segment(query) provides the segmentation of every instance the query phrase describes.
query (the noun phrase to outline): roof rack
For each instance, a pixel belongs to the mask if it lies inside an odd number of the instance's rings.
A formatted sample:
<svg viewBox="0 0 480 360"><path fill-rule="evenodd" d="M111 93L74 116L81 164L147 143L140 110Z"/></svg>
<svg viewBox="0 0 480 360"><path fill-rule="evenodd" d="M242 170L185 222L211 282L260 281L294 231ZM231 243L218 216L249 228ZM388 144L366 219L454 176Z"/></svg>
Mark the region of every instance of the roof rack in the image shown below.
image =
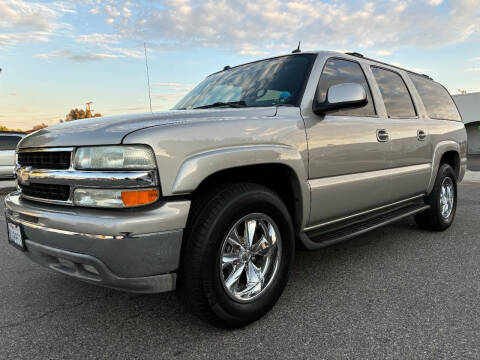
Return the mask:
<svg viewBox="0 0 480 360"><path fill-rule="evenodd" d="M364 58L364 55L360 53L356 52L346 52L347 56L348 55L359 57Z"/></svg>
<svg viewBox="0 0 480 360"><path fill-rule="evenodd" d="M404 68L390 64L374 59L366 57L362 54L357 52L346 52L345 54L365 59L374 62L388 66L402 70L412 74L426 78L433 81L433 78L425 74L421 74Z"/></svg>

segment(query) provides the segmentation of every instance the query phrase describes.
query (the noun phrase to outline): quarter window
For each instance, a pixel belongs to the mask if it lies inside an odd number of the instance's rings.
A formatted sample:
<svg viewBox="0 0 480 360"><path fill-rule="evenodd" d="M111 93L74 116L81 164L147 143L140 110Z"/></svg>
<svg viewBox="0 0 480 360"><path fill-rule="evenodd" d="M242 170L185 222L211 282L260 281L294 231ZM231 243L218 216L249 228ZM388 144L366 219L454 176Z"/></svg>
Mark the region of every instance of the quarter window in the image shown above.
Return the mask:
<svg viewBox="0 0 480 360"><path fill-rule="evenodd" d="M377 67L371 67L372 71L381 93L387 112L388 117L395 118L410 118L416 116L415 108L409 92L402 78L398 73Z"/></svg>
<svg viewBox="0 0 480 360"><path fill-rule="evenodd" d="M319 83L318 90L317 90L320 102L325 101L327 92L330 87L334 85L346 83L357 83L363 86L367 94L368 104L362 107L349 109L345 109L329 112L329 115L365 116L375 116L376 112L374 106L370 89L362 69L358 63L352 61L341 59L329 59L325 65Z"/></svg>
<svg viewBox="0 0 480 360"><path fill-rule="evenodd" d="M12 136L8 135L10 136L0 136L0 150L15 150L18 143L21 139L21 137L17 136Z"/></svg>
<svg viewBox="0 0 480 360"><path fill-rule="evenodd" d="M423 102L429 117L436 119L455 120L460 121L461 119L460 115L454 102L445 88L441 85L433 81L414 75L409 75Z"/></svg>

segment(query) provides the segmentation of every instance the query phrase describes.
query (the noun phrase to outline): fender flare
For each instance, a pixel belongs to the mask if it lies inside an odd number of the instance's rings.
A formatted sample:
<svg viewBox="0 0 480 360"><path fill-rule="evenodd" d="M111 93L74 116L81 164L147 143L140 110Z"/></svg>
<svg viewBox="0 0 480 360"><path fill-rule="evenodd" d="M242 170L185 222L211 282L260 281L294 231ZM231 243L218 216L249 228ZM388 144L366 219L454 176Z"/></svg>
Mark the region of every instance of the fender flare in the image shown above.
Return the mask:
<svg viewBox="0 0 480 360"><path fill-rule="evenodd" d="M234 146L217 149L194 154L185 159L179 168L172 189L172 194L178 195L191 193L208 177L223 170L252 165L273 164L280 164L288 166L293 172L297 178L300 188L302 204L302 228L309 217L310 201L310 191L307 180L308 174L304 161L300 153L291 147L284 145L268 144L266 145L260 145Z"/></svg>
<svg viewBox="0 0 480 360"><path fill-rule="evenodd" d="M460 159L459 181L463 178L464 169L462 171L463 162L461 156L460 157L461 151L460 146L457 142L450 140L445 140L447 141L442 141L438 143L435 147L434 152L432 163L432 170L429 182L427 189L427 195L430 194L433 189L438 171L441 159L444 154L449 151L455 151L458 155Z"/></svg>

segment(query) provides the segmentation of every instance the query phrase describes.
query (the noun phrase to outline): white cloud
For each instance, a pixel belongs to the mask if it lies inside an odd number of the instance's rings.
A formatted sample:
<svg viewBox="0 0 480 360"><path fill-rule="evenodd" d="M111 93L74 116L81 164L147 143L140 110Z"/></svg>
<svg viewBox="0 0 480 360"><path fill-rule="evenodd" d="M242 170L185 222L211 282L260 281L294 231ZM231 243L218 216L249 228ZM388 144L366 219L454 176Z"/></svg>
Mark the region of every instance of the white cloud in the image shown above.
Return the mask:
<svg viewBox="0 0 480 360"><path fill-rule="evenodd" d="M36 54L35 57L37 58L49 60L55 58L63 58L71 61L78 62L85 62L103 60L109 60L121 57L120 55L103 53L87 52L78 52L66 49L62 50L58 50L46 53Z"/></svg>
<svg viewBox="0 0 480 360"><path fill-rule="evenodd" d="M386 56L390 56L394 53L392 51L382 50L379 50L375 51L375 54L379 56L386 57Z"/></svg>
<svg viewBox="0 0 480 360"><path fill-rule="evenodd" d="M46 42L57 32L63 30L72 28L72 26L59 21L64 13L76 13L70 8L70 4L65 2L56 2L47 4L39 2L29 2L21 0L2 0L0 3L0 49L15 45L20 43L33 42Z"/></svg>
<svg viewBox="0 0 480 360"><path fill-rule="evenodd" d="M314 49L349 48L353 50L371 49L378 52L380 56L388 56L385 48L395 50L401 47L438 47L465 41L480 33L480 8L478 0L450 0L448 8L433 12L430 6L439 5L444 2L440 0L415 1L411 0L369 1L356 2L305 0L274 0L262 1L232 0L207 0L203 1L183 0L164 0L161 4L151 1L130 3L115 1L115 6L101 10L107 20L115 24L114 30L130 39L147 39L151 45L164 50L193 47L223 47L232 49L239 54L255 56L289 51L296 47L298 40L302 40L303 49Z"/></svg>
<svg viewBox="0 0 480 360"><path fill-rule="evenodd" d="M468 68L464 70L467 72L480 72L480 67L475 67L477 68Z"/></svg>
<svg viewBox="0 0 480 360"><path fill-rule="evenodd" d="M134 47L130 48L117 46L122 42L122 37L118 34L113 34L93 33L91 34L83 34L76 37L76 42L83 44L87 44L91 46L95 46L110 54L117 55L123 57L142 58L144 55L143 49L140 49L138 44Z"/></svg>
<svg viewBox="0 0 480 360"><path fill-rule="evenodd" d="M79 35L76 39L76 41L80 43L91 44L95 44L103 46L119 43L120 39L120 35L116 34L92 33L90 34L85 34Z"/></svg>

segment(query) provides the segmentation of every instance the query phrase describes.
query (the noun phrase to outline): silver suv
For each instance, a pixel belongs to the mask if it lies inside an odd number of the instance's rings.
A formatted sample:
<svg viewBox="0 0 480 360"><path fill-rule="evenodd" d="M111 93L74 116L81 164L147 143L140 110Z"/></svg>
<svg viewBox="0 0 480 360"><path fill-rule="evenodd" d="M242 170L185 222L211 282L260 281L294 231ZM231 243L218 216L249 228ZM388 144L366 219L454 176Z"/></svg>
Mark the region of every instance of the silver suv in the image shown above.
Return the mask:
<svg viewBox="0 0 480 360"><path fill-rule="evenodd" d="M15 150L19 141L26 135L22 133L10 132L6 132L0 131L0 180L9 179L14 179L15 157Z"/></svg>
<svg viewBox="0 0 480 360"><path fill-rule="evenodd" d="M466 131L456 107L446 89L428 77L370 59L355 53L310 52L286 55L224 69L207 77L169 112L91 119L61 124L38 131L22 140L18 148L17 175L19 190L6 197L7 219L10 242L34 261L56 271L84 281L117 289L143 293L163 292L177 288L191 311L218 326L238 327L258 319L274 305L286 285L297 245L314 250L342 241L413 214L422 228L440 232L449 227L454 219L457 201L457 183L462 180L466 167Z"/></svg>

